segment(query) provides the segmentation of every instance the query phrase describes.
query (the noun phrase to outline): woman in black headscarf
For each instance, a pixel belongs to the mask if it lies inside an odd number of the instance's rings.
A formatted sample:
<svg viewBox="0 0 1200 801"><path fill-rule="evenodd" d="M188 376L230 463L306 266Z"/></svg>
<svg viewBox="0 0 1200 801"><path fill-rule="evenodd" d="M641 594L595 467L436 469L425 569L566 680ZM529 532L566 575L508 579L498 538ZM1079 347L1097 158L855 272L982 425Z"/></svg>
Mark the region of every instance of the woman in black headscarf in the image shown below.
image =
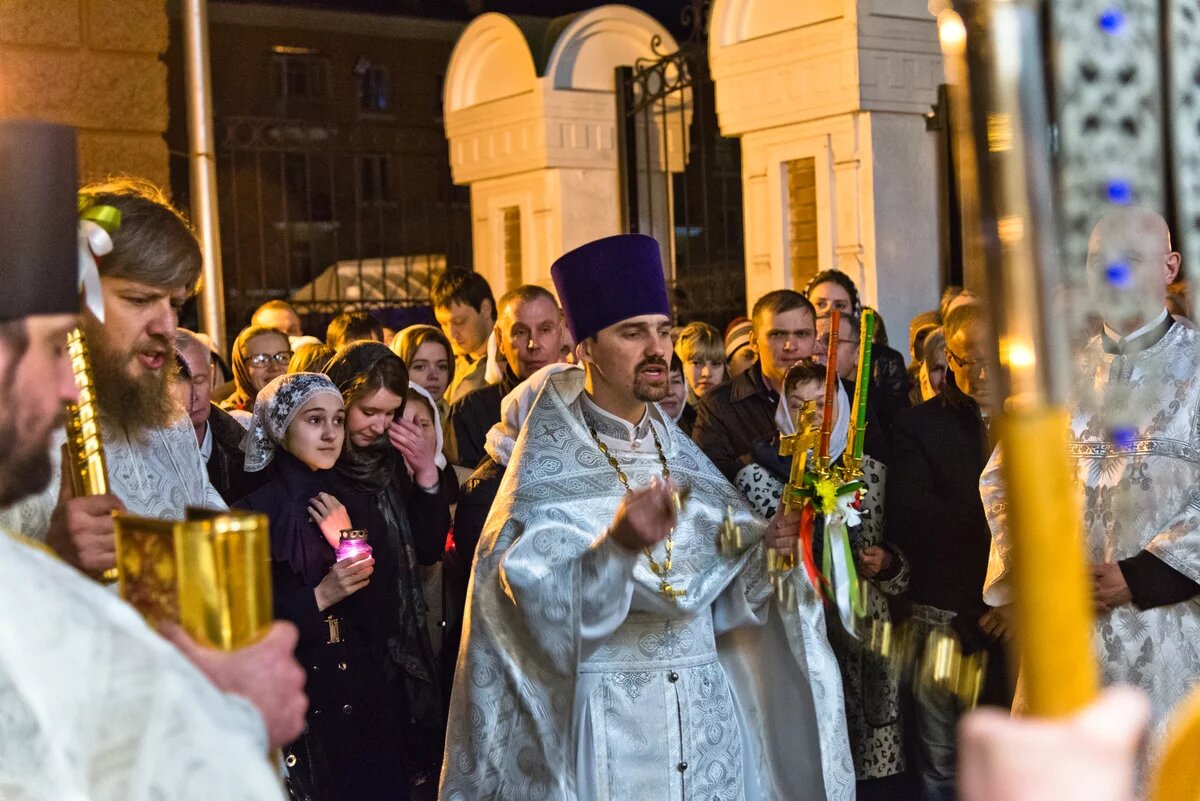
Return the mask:
<svg viewBox="0 0 1200 801"><path fill-rule="evenodd" d="M351 344L339 350L324 371L341 391L347 412L345 447L335 468L333 494L344 503L356 527L366 528L376 561L371 584L362 595L377 594L373 621L386 649L387 662L404 719L399 731L404 753L404 765L413 786L437 782L444 734L444 718L435 660L426 625L426 609L418 567L439 562L451 523L449 505L454 480L444 480L435 462L436 455L418 426L400 418L408 388L407 371L401 359L380 343L364 341ZM381 796L360 793L355 799Z"/></svg>

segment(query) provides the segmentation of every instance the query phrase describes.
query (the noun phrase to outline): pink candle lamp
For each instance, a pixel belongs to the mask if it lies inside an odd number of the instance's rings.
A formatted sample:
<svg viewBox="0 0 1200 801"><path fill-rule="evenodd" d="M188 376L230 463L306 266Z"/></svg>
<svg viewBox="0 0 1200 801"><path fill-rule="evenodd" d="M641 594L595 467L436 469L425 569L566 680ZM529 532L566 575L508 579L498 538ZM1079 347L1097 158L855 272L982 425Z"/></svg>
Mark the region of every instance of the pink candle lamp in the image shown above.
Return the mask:
<svg viewBox="0 0 1200 801"><path fill-rule="evenodd" d="M361 555L371 555L373 549L367 542L367 529L344 529L340 531L341 538L335 554L335 559L339 562L349 558Z"/></svg>

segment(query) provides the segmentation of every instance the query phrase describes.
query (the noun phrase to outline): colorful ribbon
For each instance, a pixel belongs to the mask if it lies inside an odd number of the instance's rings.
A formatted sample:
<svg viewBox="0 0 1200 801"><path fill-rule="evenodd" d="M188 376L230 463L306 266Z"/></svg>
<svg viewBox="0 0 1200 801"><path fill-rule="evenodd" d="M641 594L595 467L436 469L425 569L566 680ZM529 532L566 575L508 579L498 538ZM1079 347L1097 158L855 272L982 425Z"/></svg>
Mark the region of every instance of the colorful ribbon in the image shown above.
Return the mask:
<svg viewBox="0 0 1200 801"><path fill-rule="evenodd" d="M78 230L78 286L83 298L84 305L101 323L105 320L102 288L97 259L111 252L113 248L111 236L120 226L121 212L112 206L96 205L91 197L81 195L78 200L79 225Z"/></svg>

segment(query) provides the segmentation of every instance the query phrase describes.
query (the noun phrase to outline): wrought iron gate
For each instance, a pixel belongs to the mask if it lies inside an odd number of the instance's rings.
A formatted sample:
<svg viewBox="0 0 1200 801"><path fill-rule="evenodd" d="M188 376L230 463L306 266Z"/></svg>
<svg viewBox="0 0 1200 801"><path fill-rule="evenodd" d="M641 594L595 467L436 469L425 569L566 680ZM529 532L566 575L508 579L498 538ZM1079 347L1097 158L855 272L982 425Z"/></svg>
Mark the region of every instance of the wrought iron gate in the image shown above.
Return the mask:
<svg viewBox="0 0 1200 801"><path fill-rule="evenodd" d="M715 107L714 89L707 58L707 2L694 2L682 10L681 19L688 32L678 51L616 70L617 119L622 227L627 232L648 234L659 239L668 262L668 275L677 322L706 321L722 329L733 318L746 312L740 141L720 136ZM663 42L656 36L650 46L658 55Z"/></svg>
<svg viewBox="0 0 1200 801"><path fill-rule="evenodd" d="M260 303L273 298L287 298L305 318L306 330L322 330L328 318L349 306L371 310L393 327L427 317L428 292L433 276L447 265L471 265L469 201L466 190L452 185L444 140L436 130L361 125L351 126L275 118L230 117L217 120L217 166L228 325L234 334Z"/></svg>

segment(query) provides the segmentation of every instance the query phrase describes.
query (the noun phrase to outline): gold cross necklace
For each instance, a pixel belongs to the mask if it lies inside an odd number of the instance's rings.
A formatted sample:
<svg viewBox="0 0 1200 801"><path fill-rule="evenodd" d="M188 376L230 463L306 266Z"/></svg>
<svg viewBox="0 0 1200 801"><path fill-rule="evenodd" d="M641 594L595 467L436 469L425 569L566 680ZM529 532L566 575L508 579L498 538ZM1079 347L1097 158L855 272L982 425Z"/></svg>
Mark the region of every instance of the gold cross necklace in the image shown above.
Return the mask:
<svg viewBox="0 0 1200 801"><path fill-rule="evenodd" d="M668 575L672 568L673 538L674 528L668 533L664 543L665 557L661 564L653 557L652 547L644 547L643 551L647 558L651 572L659 579L659 592L672 601L678 603L679 598L686 595L686 590L674 588L668 580ZM589 424L588 429L600 451L615 471L627 493L632 492L628 477L608 447L599 437L594 427ZM652 424L650 429L661 466L663 479L670 480L670 471L660 441Z"/></svg>

